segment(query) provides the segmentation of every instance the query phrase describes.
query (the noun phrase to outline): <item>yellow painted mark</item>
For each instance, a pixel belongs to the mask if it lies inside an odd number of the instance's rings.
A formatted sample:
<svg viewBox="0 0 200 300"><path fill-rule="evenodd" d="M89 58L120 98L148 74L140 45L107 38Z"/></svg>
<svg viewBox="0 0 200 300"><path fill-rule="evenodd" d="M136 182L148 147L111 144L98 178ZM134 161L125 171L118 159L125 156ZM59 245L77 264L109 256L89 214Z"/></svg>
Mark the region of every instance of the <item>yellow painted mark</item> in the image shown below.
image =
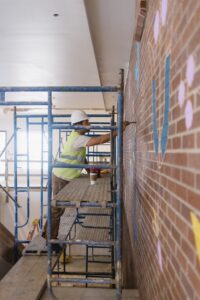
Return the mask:
<svg viewBox="0 0 200 300"><path fill-rule="evenodd" d="M194 236L195 240L195 244L199 261L200 263L200 221L192 211L190 214L193 227Z"/></svg>

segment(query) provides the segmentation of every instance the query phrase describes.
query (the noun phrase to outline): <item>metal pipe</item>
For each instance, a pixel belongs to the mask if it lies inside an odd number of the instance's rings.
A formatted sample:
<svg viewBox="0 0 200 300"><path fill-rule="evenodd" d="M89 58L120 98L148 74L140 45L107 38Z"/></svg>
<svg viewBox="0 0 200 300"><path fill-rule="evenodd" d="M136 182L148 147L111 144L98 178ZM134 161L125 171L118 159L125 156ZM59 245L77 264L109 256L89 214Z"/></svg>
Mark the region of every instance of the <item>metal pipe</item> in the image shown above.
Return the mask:
<svg viewBox="0 0 200 300"><path fill-rule="evenodd" d="M98 277L102 278L100 277L112 278L112 276L111 272L88 272L88 277ZM71 272L67 271L69 272L63 271L53 271L52 274L55 275L81 275L83 276L87 273L85 272L74 272L76 271ZM95 261L95 263L109 263L110 265L110 262L106 262L100 261L102 262ZM94 261L88 261L91 263Z"/></svg>
<svg viewBox="0 0 200 300"><path fill-rule="evenodd" d="M105 129L110 130L117 130L117 126L77 126L73 125L75 126L71 125L67 126L56 125L52 125L52 129L71 129L80 130L84 129L89 130L96 130L100 129L100 130L104 129L107 130Z"/></svg>
<svg viewBox="0 0 200 300"><path fill-rule="evenodd" d="M104 156L109 157L112 155L110 154L100 154L102 153L96 154L89 153L85 156L92 157L106 157Z"/></svg>
<svg viewBox="0 0 200 300"><path fill-rule="evenodd" d="M54 92L117 92L121 89L119 87L113 86L71 86L67 87L63 86L51 86L43 87L39 86L35 87L30 87L24 86L26 87L0 87L0 92L48 92L48 94Z"/></svg>
<svg viewBox="0 0 200 300"><path fill-rule="evenodd" d="M5 92L0 92L0 101L3 101L1 102L5 101Z"/></svg>
<svg viewBox="0 0 200 300"><path fill-rule="evenodd" d="M77 203L75 202L70 202L63 200L58 200L54 201L56 202L56 207L77 207ZM80 202L80 207L93 207L102 208L102 204L100 203L84 202ZM111 208L116 206L116 204L112 203L106 203L106 208ZM52 206L54 206L53 204Z"/></svg>
<svg viewBox="0 0 200 300"><path fill-rule="evenodd" d="M44 143L43 139L44 135L44 126L43 122L44 118L42 118L41 131L41 172L40 176L41 174L40 181L41 185L40 190L40 228L42 231L43 225L43 186L44 182L43 180L44 174L43 169L44 165L43 167L44 162L43 149Z"/></svg>
<svg viewBox="0 0 200 300"><path fill-rule="evenodd" d="M48 272L47 281L48 287L51 291L51 282L50 280L52 272L52 266L51 247L50 239L51 237L51 221L52 223L51 216L51 207L52 187L52 93L48 91L48 198L47 221L48 219L47 228L47 234L48 238L47 242L48 242L47 246L48 252Z"/></svg>
<svg viewBox="0 0 200 300"><path fill-rule="evenodd" d="M8 162L8 158L7 151L5 151L5 158L4 156L5 160L5 183L6 191L8 191L8 177L9 171L8 166L9 168ZM5 131L5 142L6 146L8 142L7 135L7 131ZM6 202L8 202L8 194L6 197Z"/></svg>
<svg viewBox="0 0 200 300"><path fill-rule="evenodd" d="M111 165L116 165L115 155L116 141L115 143L116 139L112 133L111 140L111 162L110 160ZM115 238L115 210L116 209L112 208L112 213L110 222L111 224L112 229L111 233L111 237L114 242ZM115 247L113 246L111 250L112 260L112 278L115 278ZM116 169L112 169L111 188L111 190L114 190L116 187ZM113 105L112 109L111 126L115 125L115 108ZM116 194L115 193L111 193L111 199L112 203L115 203L116 198Z"/></svg>
<svg viewBox="0 0 200 300"><path fill-rule="evenodd" d="M4 191L9 198L15 203L15 200L5 188L0 184L0 188ZM19 209L21 207L18 203L17 205Z"/></svg>
<svg viewBox="0 0 200 300"><path fill-rule="evenodd" d="M14 137L14 132L8 141L0 154L0 159L1 157L4 153L10 143Z"/></svg>
<svg viewBox="0 0 200 300"><path fill-rule="evenodd" d="M19 243L23 244L27 243L27 244L31 242L28 240L17 240L19 239L15 240L15 243Z"/></svg>
<svg viewBox="0 0 200 300"><path fill-rule="evenodd" d="M123 193L122 194L123 168L123 71L121 71L121 82L122 80L121 90L118 95L118 100L117 104L118 106L118 121L117 119L118 126L117 147L117 191L116 206L117 204L116 211L116 277L115 275L116 283L116 296L117 300L121 300L122 288L122 272L121 268L122 254L121 246L122 236L122 230L121 226L122 214L121 210Z"/></svg>
<svg viewBox="0 0 200 300"><path fill-rule="evenodd" d="M43 118L48 118L48 114L25 114L23 115L18 115L17 118L24 118L28 117L33 118L40 118L45 117ZM104 118L111 117L111 114L87 114L89 118L95 117L96 118ZM70 118L71 116L71 114L56 114L58 115L52 114L52 118Z"/></svg>
<svg viewBox="0 0 200 300"><path fill-rule="evenodd" d="M46 105L47 107L48 103L49 102L43 102L45 101L40 102L30 101L7 101L3 102L5 101L0 101L0 106L44 106Z"/></svg>
<svg viewBox="0 0 200 300"><path fill-rule="evenodd" d="M52 278L51 277L50 282L62 282L75 283L92 284L109 284L107 285L114 284L115 282L115 280L109 279L105 280L107 279L89 279L73 278Z"/></svg>
<svg viewBox="0 0 200 300"><path fill-rule="evenodd" d="M28 205L27 210L28 208L27 219L27 223L28 223L30 215L30 165L29 165L30 163L29 158L30 160L29 151L29 121L27 117L26 119L26 123L27 139L27 201Z"/></svg>
<svg viewBox="0 0 200 300"><path fill-rule="evenodd" d="M22 228L26 226L28 224L30 216L30 182L29 159L29 121L27 117L26 120L26 158L27 156L26 164L27 162L26 170L27 182L27 186L25 192L27 192L27 217L25 223L21 225L18 225L18 228ZM18 190L19 192L19 189Z"/></svg>
<svg viewBox="0 0 200 300"><path fill-rule="evenodd" d="M54 122L54 126L65 125L70 125L71 128L71 122ZM90 122L90 125L97 124L97 125L99 124L106 125L110 125L110 123L108 122ZM30 125L39 125L41 124L41 120L39 123L39 121L37 122L29 122ZM49 123L47 121L43 121L43 124L46 125Z"/></svg>
<svg viewBox="0 0 200 300"><path fill-rule="evenodd" d="M52 164L52 168L69 168L84 169L84 168L87 169L93 168L100 169L110 169L115 168L115 166L107 165L98 165L82 164L77 164L75 165L64 163L59 162L55 164Z"/></svg>
<svg viewBox="0 0 200 300"><path fill-rule="evenodd" d="M17 187L18 183L17 178L17 126L16 111L16 107L14 107L14 118L13 122L14 126L14 192L15 210L15 221L14 228L15 236L15 240L18 240L18 205L17 207L18 201L18 194Z"/></svg>
<svg viewBox="0 0 200 300"><path fill-rule="evenodd" d="M98 154L107 155L111 155L111 153L107 151L108 152L99 152L101 151L95 152L89 151L88 154L93 154L100 155Z"/></svg>
<svg viewBox="0 0 200 300"><path fill-rule="evenodd" d="M58 154L60 158L61 155L61 150L62 138L61 131L59 128L59 138L58 136L59 141L59 145Z"/></svg>

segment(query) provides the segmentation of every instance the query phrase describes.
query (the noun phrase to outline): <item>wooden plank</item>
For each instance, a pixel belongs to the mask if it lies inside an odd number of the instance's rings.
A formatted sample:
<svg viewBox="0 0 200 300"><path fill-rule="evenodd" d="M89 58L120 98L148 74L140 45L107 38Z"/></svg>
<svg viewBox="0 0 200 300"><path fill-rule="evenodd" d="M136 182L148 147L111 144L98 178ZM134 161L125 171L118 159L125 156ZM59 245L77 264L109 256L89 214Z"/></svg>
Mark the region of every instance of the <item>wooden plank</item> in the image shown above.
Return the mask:
<svg viewBox="0 0 200 300"><path fill-rule="evenodd" d="M116 300L116 295L115 297L116 292L114 289L96 288L80 288L72 287L74 288L68 287L54 287L53 290L53 294L52 296L48 291L47 289L44 294L41 298L41 300L57 299L62 300L112 300ZM122 293L122 300L138 300L140 299L139 295L138 290L123 290ZM53 296L57 298L53 298Z"/></svg>
<svg viewBox="0 0 200 300"><path fill-rule="evenodd" d="M31 254L36 255L47 255L47 251L46 240L40 235L42 234L37 234L34 238L27 246L24 250L23 253L23 255L27 255Z"/></svg>
<svg viewBox="0 0 200 300"><path fill-rule="evenodd" d="M101 227L106 228L104 227L109 228L110 226L110 218L111 220L110 216L97 216L99 215L94 216L88 215L90 216L86 216L83 222L83 226L85 226L97 228L103 228Z"/></svg>
<svg viewBox="0 0 200 300"><path fill-rule="evenodd" d="M1 223L0 224L0 239L1 243L2 243L6 246L10 248L13 248L14 244L14 237L10 231ZM24 247L22 246L24 245L18 245L20 251L22 251Z"/></svg>
<svg viewBox="0 0 200 300"><path fill-rule="evenodd" d="M109 241L111 240L110 235L110 230L108 229L102 229L88 228L84 228L82 227L79 232L77 236L77 239L80 240L94 241L99 242L104 242Z"/></svg>
<svg viewBox="0 0 200 300"><path fill-rule="evenodd" d="M90 183L89 176L85 176L73 180L67 185L55 196L53 200L58 200L74 202L109 202L111 201L110 182L110 177L107 176L105 177L98 178L96 183L95 185L91 185Z"/></svg>
<svg viewBox="0 0 200 300"><path fill-rule="evenodd" d="M84 208L79 208L78 210L78 214L81 215L109 215L109 217L112 213L112 209L110 208L98 208L82 207Z"/></svg>
<svg viewBox="0 0 200 300"><path fill-rule="evenodd" d="M17 300L37 300L39 296L44 288L46 284L47 272L47 256L25 256L20 259L8 273L0 282L0 300L10 300L12 299ZM53 259L54 263L58 259L54 257Z"/></svg>
<svg viewBox="0 0 200 300"><path fill-rule="evenodd" d="M59 230L58 235L58 239L60 240L64 240L68 238L69 236L70 231L72 230L73 226L75 223L77 214L75 210L75 213L72 215L69 214L69 212L67 212L61 217L60 222Z"/></svg>

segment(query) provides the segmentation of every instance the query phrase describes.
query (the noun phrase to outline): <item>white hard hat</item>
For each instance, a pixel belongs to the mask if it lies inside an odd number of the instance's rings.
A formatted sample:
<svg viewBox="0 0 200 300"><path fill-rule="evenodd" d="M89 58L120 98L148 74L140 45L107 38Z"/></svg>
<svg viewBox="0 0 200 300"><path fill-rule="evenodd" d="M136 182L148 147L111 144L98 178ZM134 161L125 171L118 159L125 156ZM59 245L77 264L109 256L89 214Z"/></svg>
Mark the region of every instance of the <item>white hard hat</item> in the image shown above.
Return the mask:
<svg viewBox="0 0 200 300"><path fill-rule="evenodd" d="M76 110L78 111L73 111L71 115L71 124L73 124L78 123L82 121L87 120L89 119L87 115L84 111L80 110Z"/></svg>

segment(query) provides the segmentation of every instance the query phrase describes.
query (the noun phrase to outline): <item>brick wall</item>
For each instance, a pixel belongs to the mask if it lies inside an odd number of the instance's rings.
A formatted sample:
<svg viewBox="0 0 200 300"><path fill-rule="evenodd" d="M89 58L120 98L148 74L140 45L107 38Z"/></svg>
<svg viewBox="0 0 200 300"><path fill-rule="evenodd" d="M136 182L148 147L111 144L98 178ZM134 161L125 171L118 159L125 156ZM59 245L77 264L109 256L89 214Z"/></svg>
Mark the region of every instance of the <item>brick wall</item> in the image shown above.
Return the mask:
<svg viewBox="0 0 200 300"><path fill-rule="evenodd" d="M140 291L141 299L158 300L181 299L200 299L200 0L149 0L143 33L140 42L133 41L128 77L125 90L125 119L130 121L135 120L138 125L130 125L125 133L124 142L124 215L127 225L125 229L128 242L130 239L129 255L124 250L123 255L124 264L128 265L129 256L133 256L135 264L137 284ZM128 274L131 279L133 275L130 269L124 269L124 274ZM124 275L124 287L131 287L132 283L128 283Z"/></svg>

